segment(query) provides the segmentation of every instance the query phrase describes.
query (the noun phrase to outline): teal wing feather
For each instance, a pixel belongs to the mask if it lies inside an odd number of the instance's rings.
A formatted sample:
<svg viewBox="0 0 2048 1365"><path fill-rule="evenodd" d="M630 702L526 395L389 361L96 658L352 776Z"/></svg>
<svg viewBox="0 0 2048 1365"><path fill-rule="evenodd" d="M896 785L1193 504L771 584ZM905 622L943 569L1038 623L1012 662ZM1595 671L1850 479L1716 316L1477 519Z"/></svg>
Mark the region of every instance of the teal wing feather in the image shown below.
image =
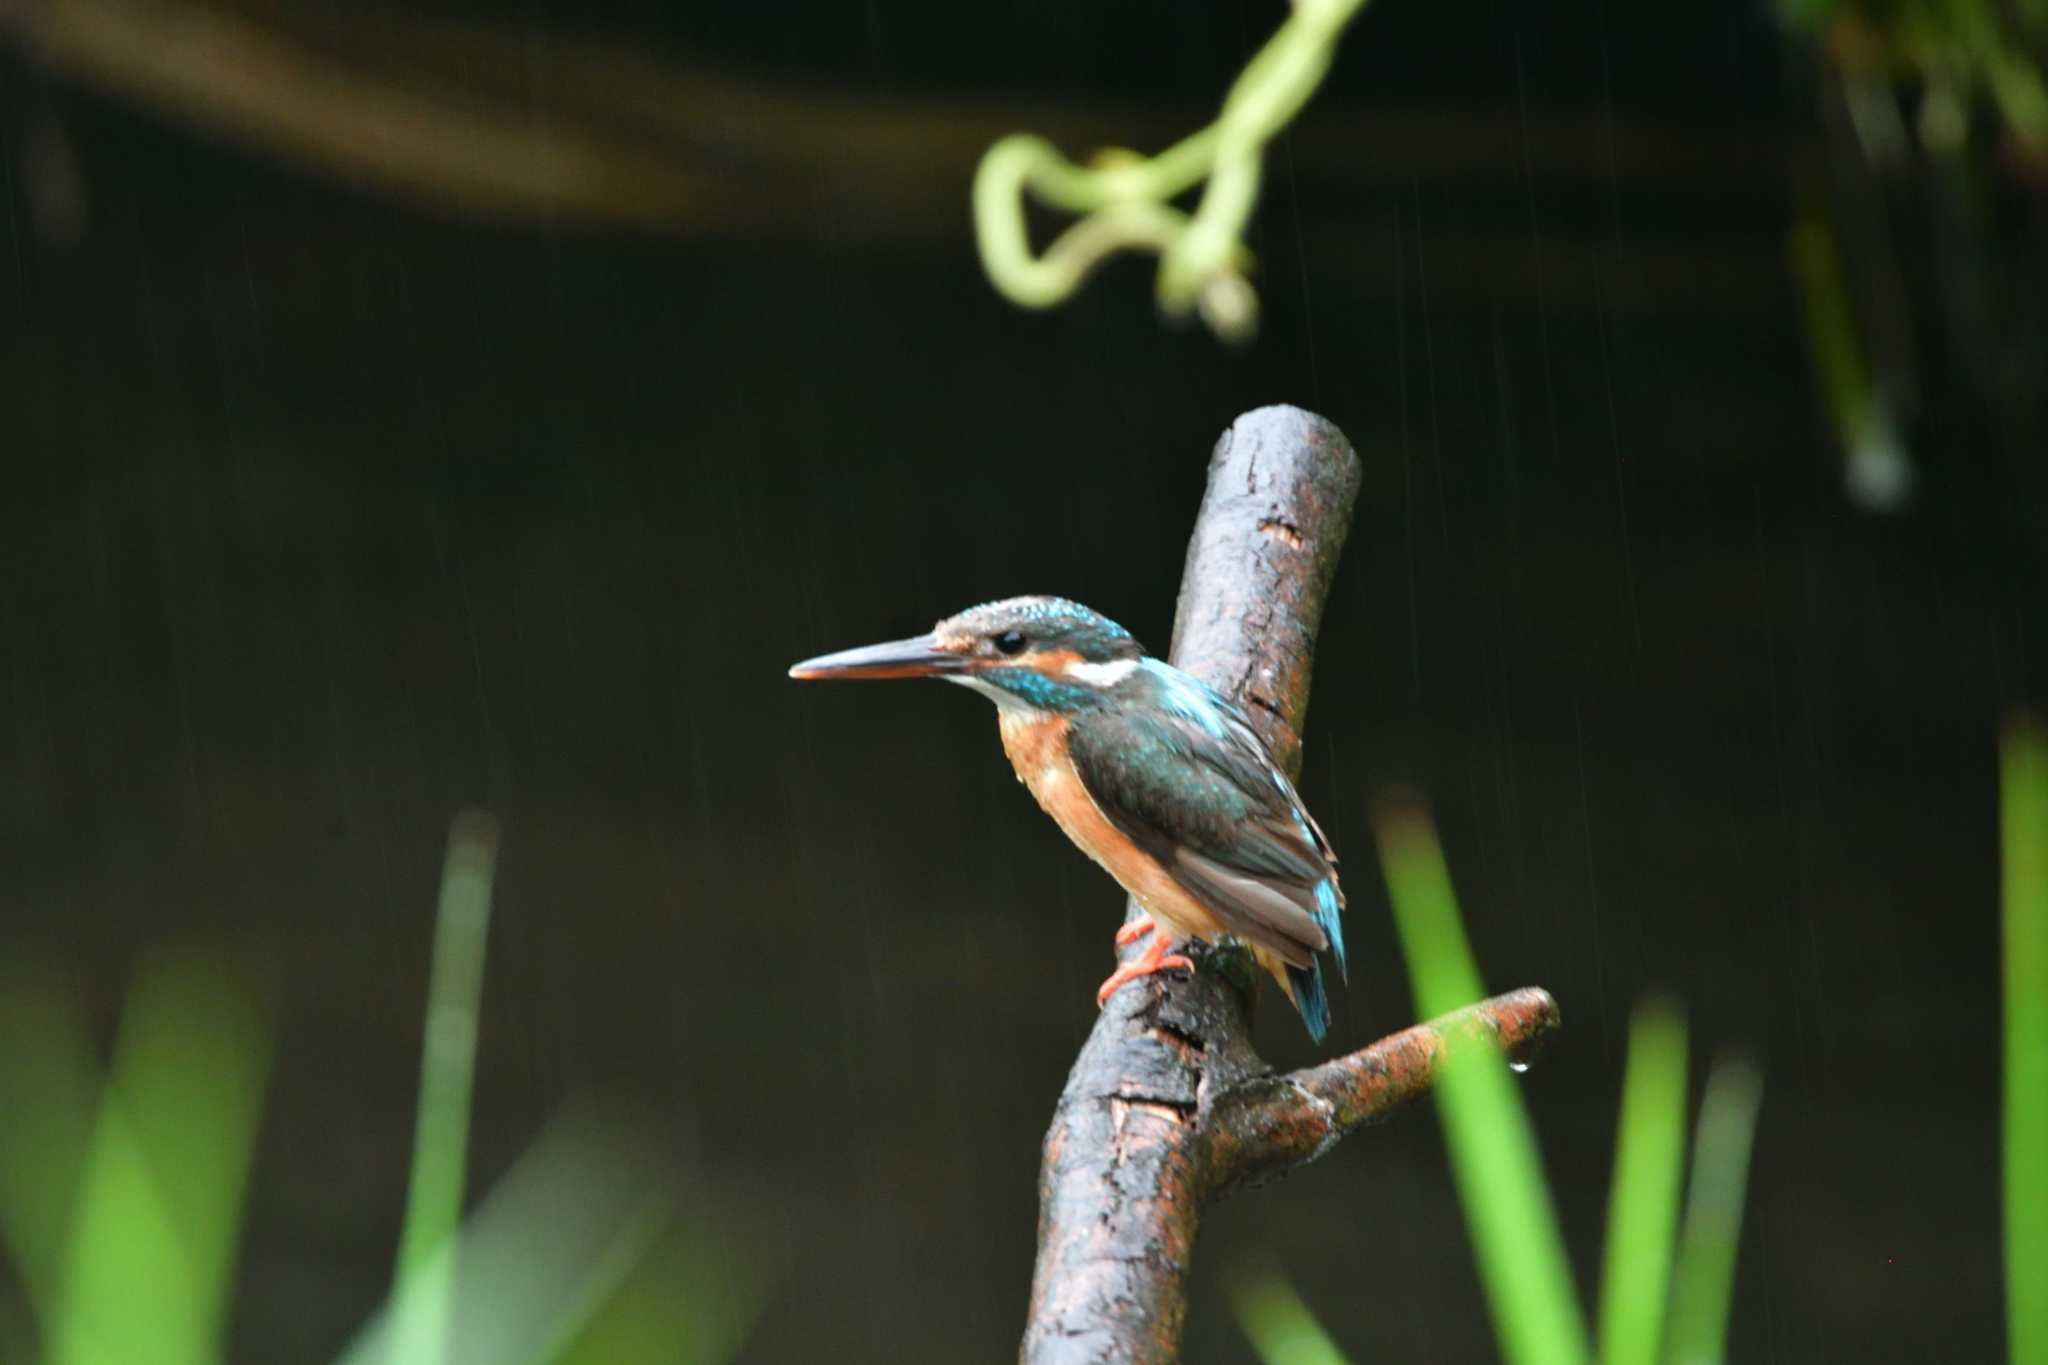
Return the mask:
<svg viewBox="0 0 2048 1365"><path fill-rule="evenodd" d="M1342 971L1341 905L1332 850L1242 713L1190 676L1148 659L1153 694L1135 704L1092 711L1069 731L1069 747L1077 774L1106 818L1163 866L1175 881L1239 937L1272 951L1291 967L1313 975L1316 954L1329 950Z"/></svg>

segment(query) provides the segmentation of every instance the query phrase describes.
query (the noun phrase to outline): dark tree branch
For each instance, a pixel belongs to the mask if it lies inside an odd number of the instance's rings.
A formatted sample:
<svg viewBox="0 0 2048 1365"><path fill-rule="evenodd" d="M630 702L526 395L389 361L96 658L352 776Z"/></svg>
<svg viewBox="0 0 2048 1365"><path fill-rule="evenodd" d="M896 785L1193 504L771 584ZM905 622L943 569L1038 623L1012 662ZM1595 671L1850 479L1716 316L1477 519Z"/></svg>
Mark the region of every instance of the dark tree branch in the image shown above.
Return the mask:
<svg viewBox="0 0 2048 1365"><path fill-rule="evenodd" d="M1287 1076L1275 1076L1250 1048L1247 1021L1256 975L1241 950L1205 952L1192 979L1164 973L1113 995L1076 1060L1044 1143L1039 1248L1022 1359L1033 1364L1170 1361L1177 1355L1186 1306L1185 1282L1205 1200L1278 1176L1321 1155L1345 1134L1430 1089L1447 1029L1476 1029L1515 1049L1531 1046L1558 1023L1555 1003L1541 990L1518 991L1393 1036L1361 1051ZM1316 631L1360 481L1357 458L1334 425L1298 409L1281 406L1245 413L1217 443L1184 574L1171 653L1173 661L1238 700L1286 770L1297 771Z"/></svg>

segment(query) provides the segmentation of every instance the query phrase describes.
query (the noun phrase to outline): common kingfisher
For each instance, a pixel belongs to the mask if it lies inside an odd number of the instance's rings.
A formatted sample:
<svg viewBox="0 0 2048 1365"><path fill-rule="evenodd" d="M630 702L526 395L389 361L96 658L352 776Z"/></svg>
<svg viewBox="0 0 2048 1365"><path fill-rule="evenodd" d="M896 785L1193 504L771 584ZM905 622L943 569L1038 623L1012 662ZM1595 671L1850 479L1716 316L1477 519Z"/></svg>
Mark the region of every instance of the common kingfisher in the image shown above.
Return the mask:
<svg viewBox="0 0 2048 1365"><path fill-rule="evenodd" d="M942 620L926 635L811 658L788 670L797 679L938 678L975 689L997 703L1002 744L1020 780L1072 841L1134 897L1145 913L1117 932L1118 946L1152 935L1142 955L1118 967L1097 992L1099 1006L1127 981L1193 963L1169 947L1232 938L1243 941L1297 1009L1313 1039L1322 1040L1330 1014L1318 959L1326 952L1346 971L1335 853L1242 711L1204 682L1152 656L1122 627L1078 603L1046 595L989 602Z"/></svg>

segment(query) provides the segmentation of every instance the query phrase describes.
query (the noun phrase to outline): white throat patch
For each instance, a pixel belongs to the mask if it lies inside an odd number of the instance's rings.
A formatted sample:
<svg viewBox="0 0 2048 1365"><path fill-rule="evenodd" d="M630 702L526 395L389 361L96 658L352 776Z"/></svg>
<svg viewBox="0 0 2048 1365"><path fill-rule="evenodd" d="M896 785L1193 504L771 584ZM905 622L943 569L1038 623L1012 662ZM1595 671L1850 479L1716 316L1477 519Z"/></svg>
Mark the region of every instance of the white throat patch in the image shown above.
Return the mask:
<svg viewBox="0 0 2048 1365"><path fill-rule="evenodd" d="M1009 712L1038 713L1041 709L1032 706L1021 697L1005 689L996 686L972 674L941 674L944 681L968 687L988 697L996 703L1000 709Z"/></svg>
<svg viewBox="0 0 2048 1365"><path fill-rule="evenodd" d="M1100 688L1109 688L1121 682L1138 668L1138 659L1121 659L1102 663L1080 661L1068 663L1061 672L1064 677L1082 684Z"/></svg>

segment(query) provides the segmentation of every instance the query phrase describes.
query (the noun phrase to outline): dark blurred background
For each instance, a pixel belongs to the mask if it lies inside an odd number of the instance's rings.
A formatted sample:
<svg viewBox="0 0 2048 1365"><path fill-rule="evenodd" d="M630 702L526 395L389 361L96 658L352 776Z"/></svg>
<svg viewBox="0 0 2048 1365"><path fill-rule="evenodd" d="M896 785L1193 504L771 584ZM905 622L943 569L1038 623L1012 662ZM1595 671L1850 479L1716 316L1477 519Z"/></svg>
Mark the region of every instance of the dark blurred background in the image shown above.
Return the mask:
<svg viewBox="0 0 2048 1365"><path fill-rule="evenodd" d="M1767 1078L1731 1341L1737 1360L1986 1362L1998 1357L1994 736L2003 709L2038 692L2042 655L2044 179L1983 110L1964 144L1874 173L1843 150L1842 66L1822 34L1756 6L1376 2L1351 29L1328 85L1273 150L1254 234L1263 329L1241 350L1154 314L1149 262L1120 261L1053 313L1018 312L980 274L966 202L974 155L1004 131L1153 149L1205 120L1282 5L417 6L396 12L34 1L0 7L6 222L0 252L0 901L7 955L63 970L109 1034L138 960L170 945L228 946L265 985L277 1036L230 1331L237 1360L325 1359L384 1295L404 1197L435 889L449 816L480 804L505 828L485 995L471 1184L484 1189L565 1101L602 1094L656 1113L706 1219L763 1297L742 1360L982 1360L1013 1354L1029 1284L1038 1142L1110 961L1120 898L1015 786L982 703L937 686L818 689L784 679L796 657L909 632L982 598L1049 591L1086 600L1162 650L1209 447L1240 410L1283 400L1327 414L1357 445L1367 476L1320 647L1302 788L1346 862L1355 971L1328 1046L1349 1050L1412 1020L1364 813L1382 783L1429 793L1488 982L1550 988L1568 1028L1526 1083L1583 1287L1596 1269L1627 1009L1652 984L1688 1005L1698 1064L1725 1042L1757 1053ZM1435 1124L1417 1111L1209 1217L1196 1266L1189 1360L1246 1358L1220 1287L1237 1266L1278 1266L1358 1360L1470 1361L1494 1349ZM1858 492L1825 368L1825 273L1800 272L1796 226L1827 224L1907 494ZM1293 1017L1265 1009L1258 1042L1277 1065L1312 1055Z"/></svg>

